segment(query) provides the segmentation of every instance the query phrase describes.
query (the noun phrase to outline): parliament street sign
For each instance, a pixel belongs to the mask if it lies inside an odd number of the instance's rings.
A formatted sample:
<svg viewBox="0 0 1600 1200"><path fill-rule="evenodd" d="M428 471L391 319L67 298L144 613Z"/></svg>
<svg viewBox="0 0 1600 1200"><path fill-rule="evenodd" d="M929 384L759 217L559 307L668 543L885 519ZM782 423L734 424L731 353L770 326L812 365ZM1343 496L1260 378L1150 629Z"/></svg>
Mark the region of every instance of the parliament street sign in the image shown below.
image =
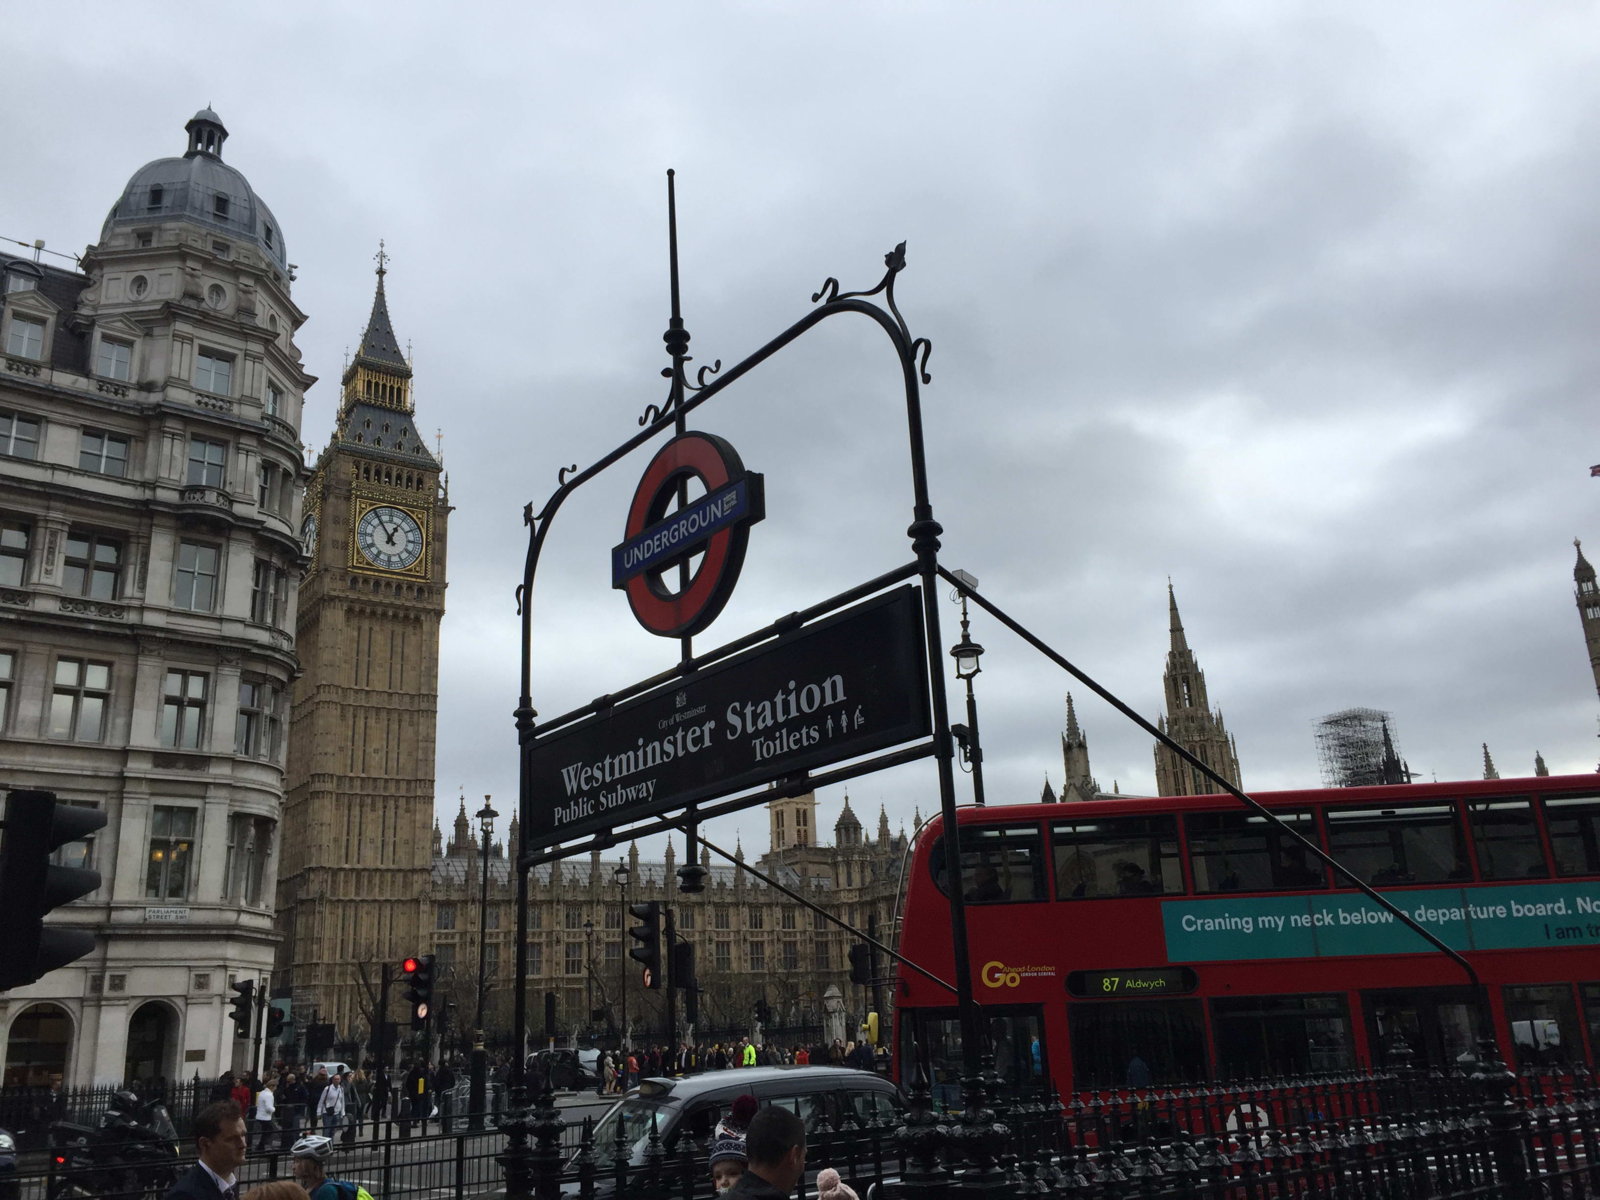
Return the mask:
<svg viewBox="0 0 1600 1200"><path fill-rule="evenodd" d="M801 628L647 694L542 736L527 752L530 832L540 844L569 840L675 810L694 803L927 736L931 726L922 606L918 588L909 584Z"/></svg>

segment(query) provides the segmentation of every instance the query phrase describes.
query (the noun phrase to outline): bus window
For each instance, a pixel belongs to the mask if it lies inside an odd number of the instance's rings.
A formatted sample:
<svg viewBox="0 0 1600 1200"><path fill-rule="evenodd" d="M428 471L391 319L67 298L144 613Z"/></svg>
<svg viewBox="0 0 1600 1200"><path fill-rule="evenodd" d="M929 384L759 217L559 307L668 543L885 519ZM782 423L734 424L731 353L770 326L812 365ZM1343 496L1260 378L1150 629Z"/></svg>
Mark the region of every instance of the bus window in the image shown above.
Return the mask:
<svg viewBox="0 0 1600 1200"><path fill-rule="evenodd" d="M953 1009L907 1010L900 1022L903 1087L910 1084L914 1039L916 1052L923 1055L937 1109L961 1108L962 1041L959 1019ZM1008 1006L1001 1008L984 1005L983 1024L996 1072L1005 1083L1010 1097L1048 1087L1047 1057L1043 1045L1042 1013L1038 1006Z"/></svg>
<svg viewBox="0 0 1600 1200"><path fill-rule="evenodd" d="M1504 990L1505 1005L1518 1067L1579 1061L1583 1053L1569 984L1507 986Z"/></svg>
<svg viewBox="0 0 1600 1200"><path fill-rule="evenodd" d="M963 897L969 903L995 903L1013 901L1036 901L1045 899L1043 858L1040 835L1036 825L1020 826L964 826L960 829ZM929 860L934 879L941 892L948 893L944 867L944 841L942 837L934 845Z"/></svg>
<svg viewBox="0 0 1600 1200"><path fill-rule="evenodd" d="M1218 1078L1233 1078L1262 1075L1305 1075L1350 1067L1354 1064L1353 1043L1348 1010L1343 996L1258 996L1212 1000L1212 1019L1216 1039Z"/></svg>
<svg viewBox="0 0 1600 1200"><path fill-rule="evenodd" d="M1055 823L1052 832L1057 898L1068 899L1181 892L1184 886L1177 858L1176 818L1169 814L1157 816L1119 817Z"/></svg>
<svg viewBox="0 0 1600 1200"><path fill-rule="evenodd" d="M1600 983L1587 983L1580 986L1592 1057L1600 1058Z"/></svg>
<svg viewBox="0 0 1600 1200"><path fill-rule="evenodd" d="M1184 820L1196 892L1215 892L1314 889L1327 887L1322 864L1272 822L1251 812L1191 813ZM1289 827L1315 844L1318 837L1313 814L1304 811L1275 814Z"/></svg>
<svg viewBox="0 0 1600 1200"><path fill-rule="evenodd" d="M1549 874L1530 801L1523 799L1499 801L1467 801L1468 822L1472 832L1481 877L1486 880L1504 880L1524 878L1547 878Z"/></svg>
<svg viewBox="0 0 1600 1200"><path fill-rule="evenodd" d="M1203 1012L1200 1000L1138 1001L1088 1002L1068 1005L1068 1020L1071 1038L1074 1086L1078 1090L1118 1087L1149 1087L1207 1078Z"/></svg>
<svg viewBox="0 0 1600 1200"><path fill-rule="evenodd" d="M1437 805L1411 805L1380 809L1327 809L1331 855L1358 876L1375 886L1456 881L1471 879L1467 853L1453 804Z"/></svg>
<svg viewBox="0 0 1600 1200"><path fill-rule="evenodd" d="M1448 1069L1477 1057L1479 1040L1490 1031L1486 1014L1471 989L1447 988L1423 988L1404 990L1365 991L1361 995L1374 1067L1390 1066L1390 1054L1402 1040L1410 1050L1414 1066Z"/></svg>
<svg viewBox="0 0 1600 1200"><path fill-rule="evenodd" d="M1545 814L1557 873L1561 875L1581 875L1600 874L1600 797L1565 797L1544 800Z"/></svg>

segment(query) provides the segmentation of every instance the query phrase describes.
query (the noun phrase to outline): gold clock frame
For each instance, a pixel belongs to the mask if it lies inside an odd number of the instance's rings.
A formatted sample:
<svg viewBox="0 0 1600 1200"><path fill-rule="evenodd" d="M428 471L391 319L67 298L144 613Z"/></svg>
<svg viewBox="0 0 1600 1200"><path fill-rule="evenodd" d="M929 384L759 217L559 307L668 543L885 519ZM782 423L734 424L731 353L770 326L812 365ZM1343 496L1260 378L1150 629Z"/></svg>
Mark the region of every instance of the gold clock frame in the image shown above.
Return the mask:
<svg viewBox="0 0 1600 1200"><path fill-rule="evenodd" d="M350 519L347 533L349 569L368 574L389 578L428 579L431 571L432 531L432 511L391 495L375 492L352 494L350 506ZM380 507L397 508L407 513L416 521L422 533L422 548L415 562L407 568L386 568L374 564L361 553L357 538L357 529L362 518L369 512Z"/></svg>

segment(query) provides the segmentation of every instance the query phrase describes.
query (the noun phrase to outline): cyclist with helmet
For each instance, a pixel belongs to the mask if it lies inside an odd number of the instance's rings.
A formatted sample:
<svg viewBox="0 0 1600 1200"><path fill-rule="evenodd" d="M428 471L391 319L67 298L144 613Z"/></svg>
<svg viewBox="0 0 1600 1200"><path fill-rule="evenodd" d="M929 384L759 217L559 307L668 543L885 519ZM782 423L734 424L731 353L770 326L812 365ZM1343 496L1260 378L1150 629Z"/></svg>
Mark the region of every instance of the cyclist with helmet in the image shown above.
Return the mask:
<svg viewBox="0 0 1600 1200"><path fill-rule="evenodd" d="M330 1138L318 1135L311 1135L300 1138L291 1149L293 1177L305 1190L310 1200L374 1200L367 1190L350 1181L329 1180L326 1175L326 1164L334 1149L334 1143Z"/></svg>

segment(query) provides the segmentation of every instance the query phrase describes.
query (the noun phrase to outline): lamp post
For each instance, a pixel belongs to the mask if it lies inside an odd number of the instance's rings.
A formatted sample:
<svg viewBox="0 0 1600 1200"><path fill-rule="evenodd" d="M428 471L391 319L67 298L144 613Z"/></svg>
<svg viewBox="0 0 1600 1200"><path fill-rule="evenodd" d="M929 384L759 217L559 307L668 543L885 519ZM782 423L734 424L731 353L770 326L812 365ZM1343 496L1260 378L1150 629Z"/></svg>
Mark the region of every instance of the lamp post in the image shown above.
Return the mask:
<svg viewBox="0 0 1600 1200"><path fill-rule="evenodd" d="M619 980L619 1005L620 1009L619 1048L625 1056L628 1045L626 990L628 967L627 955L623 954L620 959ZM619 864L614 870L614 876L619 888L620 929L626 930L628 919L626 889L631 874L625 860L619 860ZM619 1064L619 1071L623 1068Z"/></svg>
<svg viewBox="0 0 1600 1200"><path fill-rule="evenodd" d="M480 822L481 840L481 886L475 1033L471 1060L468 1128L474 1131L483 1131L487 1096L487 1060L484 1027L488 876L490 843L494 820L500 815L490 806L490 796L486 794L484 807L475 815Z"/></svg>
<svg viewBox="0 0 1600 1200"><path fill-rule="evenodd" d="M595 927L592 919L586 918L584 923L587 945L585 1029L592 1030L593 1014L594 954L594 935Z"/></svg>
<svg viewBox="0 0 1600 1200"><path fill-rule="evenodd" d="M956 676L965 682L967 721L966 738L960 738L964 758L970 763L972 770L974 802L979 807L986 805L982 769L982 753L978 727L978 719L972 680L981 672L980 659L985 649L970 638L967 598L966 593L958 590L961 606L961 639L949 652L954 659ZM964 570L952 572L962 583L975 588L979 581Z"/></svg>

